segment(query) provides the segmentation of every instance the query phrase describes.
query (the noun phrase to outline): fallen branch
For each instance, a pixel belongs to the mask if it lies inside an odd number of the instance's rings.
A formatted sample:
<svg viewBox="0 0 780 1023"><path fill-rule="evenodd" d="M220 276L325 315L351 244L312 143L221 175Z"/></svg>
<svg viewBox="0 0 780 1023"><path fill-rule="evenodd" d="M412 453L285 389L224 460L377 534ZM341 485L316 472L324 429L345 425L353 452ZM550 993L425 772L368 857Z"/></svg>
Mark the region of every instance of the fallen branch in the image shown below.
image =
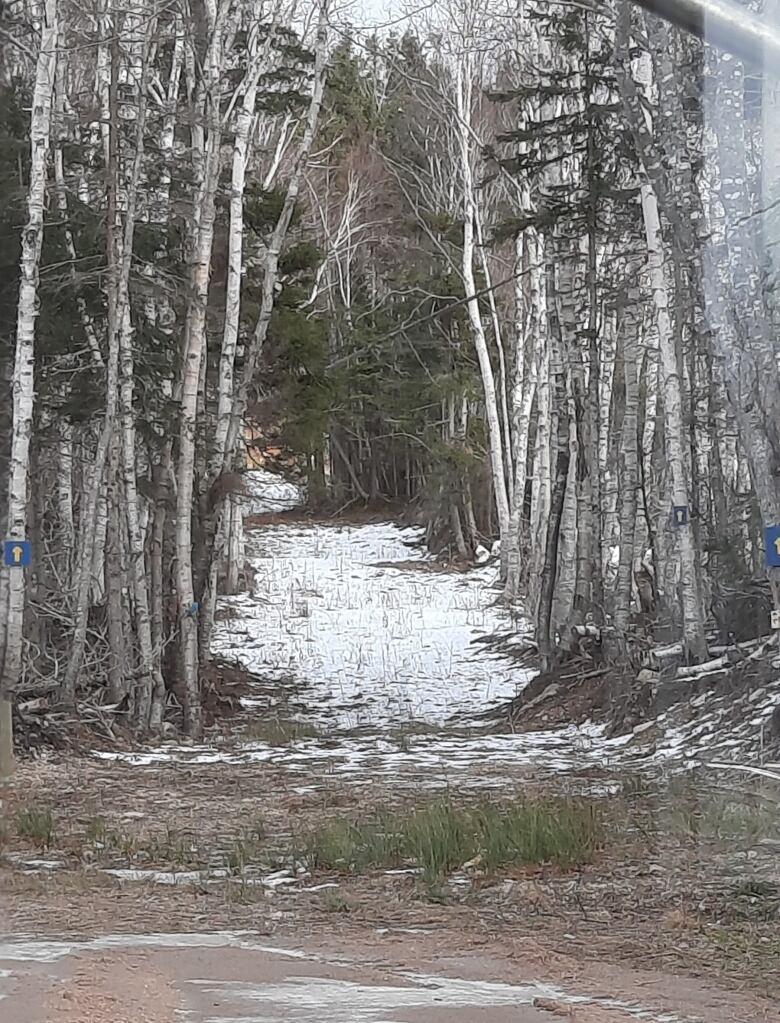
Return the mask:
<svg viewBox="0 0 780 1023"><path fill-rule="evenodd" d="M680 680L693 679L703 675L727 669L731 667L743 658L738 655L735 657L733 652L727 652L726 654L713 660L696 665L678 668L675 677Z"/></svg>
<svg viewBox="0 0 780 1023"><path fill-rule="evenodd" d="M780 782L780 774L766 769L747 765L742 765L720 762L709 762L705 766L716 769L734 770L772 779L772 780Z"/></svg>

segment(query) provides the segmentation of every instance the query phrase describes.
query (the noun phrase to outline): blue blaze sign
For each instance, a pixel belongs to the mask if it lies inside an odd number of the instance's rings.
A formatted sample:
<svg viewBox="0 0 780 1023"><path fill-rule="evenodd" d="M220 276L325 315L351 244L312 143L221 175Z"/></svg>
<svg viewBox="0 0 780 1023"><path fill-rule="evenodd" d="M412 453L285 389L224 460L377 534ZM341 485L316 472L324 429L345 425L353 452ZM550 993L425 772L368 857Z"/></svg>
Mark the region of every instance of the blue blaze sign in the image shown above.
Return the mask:
<svg viewBox="0 0 780 1023"><path fill-rule="evenodd" d="M764 533L766 560L767 567L780 567L780 525L765 526Z"/></svg>
<svg viewBox="0 0 780 1023"><path fill-rule="evenodd" d="M672 507L672 525L676 527L682 527L688 524L689 518L689 511L688 506L678 506L676 505Z"/></svg>
<svg viewBox="0 0 780 1023"><path fill-rule="evenodd" d="M6 567L17 568L23 568L28 566L31 562L32 551L30 541L26 540L5 540L3 546L3 562Z"/></svg>

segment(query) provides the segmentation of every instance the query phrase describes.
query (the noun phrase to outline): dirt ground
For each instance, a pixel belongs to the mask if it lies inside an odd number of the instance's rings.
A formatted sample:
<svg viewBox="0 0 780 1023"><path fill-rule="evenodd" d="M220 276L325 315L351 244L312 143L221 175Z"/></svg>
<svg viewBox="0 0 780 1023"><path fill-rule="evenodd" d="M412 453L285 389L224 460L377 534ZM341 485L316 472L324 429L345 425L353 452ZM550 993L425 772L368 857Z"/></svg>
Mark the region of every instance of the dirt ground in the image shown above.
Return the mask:
<svg viewBox="0 0 780 1023"><path fill-rule="evenodd" d="M197 874L207 864L226 863L250 834L262 832L264 848L284 848L294 830L403 798L376 785L349 786L329 777L307 786L271 765L169 765L141 768L83 758L23 763L5 800L0 865L0 930L7 938L186 932L247 931L328 962L347 962L364 971L419 972L504 983L548 982L570 993L611 998L677 1017L727 1023L780 1020L780 927L771 884L756 881L764 866L754 849L730 856L700 839L688 847L671 824L675 813L650 794L624 795L609 802L610 834L595 862L574 872L541 868L507 871L498 876L462 871L442 892L430 892L412 874L374 871L363 874L319 873L277 886L261 879L278 864L265 862L250 885L233 876ZM15 1023L42 1020L154 1023L173 1018L187 976L186 955L175 950L158 954L81 953L58 965L59 982L28 979L30 1013L9 1017ZM631 1016L603 1005L577 1006L549 1001L526 1019L561 1017L589 1023L616 1023ZM186 883L173 885L121 880L104 871L129 867L184 872ZM18 822L25 813L34 836L19 833ZM483 1023L504 1023L497 1008ZM215 976L222 957L216 955L207 967ZM411 1014L410 1023L439 1018Z"/></svg>
<svg viewBox="0 0 780 1023"><path fill-rule="evenodd" d="M580 1023L626 1023L635 1016L624 1009L588 1004L574 1005L563 997L535 996L529 991L526 1005L478 1005L480 981L495 985L497 972L510 977L510 971L493 961L456 958L424 964L426 980L434 975L442 978L442 1002L447 999L447 980L455 975L461 984L474 984L474 1005L422 1006L404 1005L415 982L384 963L355 962L355 948L341 948L339 962L324 961L321 953L307 960L291 960L270 950L255 951L220 948L217 955L211 949L135 948L131 946L117 953L77 953L53 970L37 965L25 972L3 1009L5 1023L35 1023L43 1018L51 1023L172 1023L186 1011L191 1019L220 1018L228 1011L231 1019L260 1019L244 1015L240 995L249 986L254 1000L263 989L273 992L277 998L286 985L291 1002L300 991L306 1002L309 988L341 992L344 999L355 998L357 1013L367 993L377 1007L390 1009L398 1023L483 1023L550 1023L561 1018ZM299 1005L293 1007L290 1019L311 1019ZM739 1012L742 1007L737 999L728 1008ZM198 982L204 977L210 978L207 987ZM763 1018L731 1015L730 1019ZM326 1007L324 1019L335 1018ZM352 953L346 966L344 951ZM727 1018L713 1015L713 1021Z"/></svg>

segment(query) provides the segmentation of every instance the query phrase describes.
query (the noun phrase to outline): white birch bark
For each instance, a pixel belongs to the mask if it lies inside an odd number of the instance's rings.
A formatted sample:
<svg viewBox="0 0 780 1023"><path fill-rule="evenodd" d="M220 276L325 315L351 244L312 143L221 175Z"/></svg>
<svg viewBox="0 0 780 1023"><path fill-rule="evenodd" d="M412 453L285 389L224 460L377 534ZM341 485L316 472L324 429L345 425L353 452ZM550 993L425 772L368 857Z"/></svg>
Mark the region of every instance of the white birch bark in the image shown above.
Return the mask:
<svg viewBox="0 0 780 1023"><path fill-rule="evenodd" d="M123 310L123 323L120 333L119 353L121 378L120 393L122 441L122 471L125 514L129 545L130 569L134 608L134 622L139 661L134 704L136 723L142 733L150 727L152 700L155 687L164 687L164 682L155 663L151 626L149 595L147 580L144 531L141 524L141 516L136 474L136 431L135 426L133 336L129 306L125 304Z"/></svg>
<svg viewBox="0 0 780 1023"><path fill-rule="evenodd" d="M530 229L517 239L515 265L515 315L516 329L514 378L512 390L511 416L514 456L514 489L507 542L507 571L504 598L512 602L519 595L522 573L522 529L528 468L531 418L539 369L539 359L533 344L543 345L542 330L542 276L540 272L538 236L535 229ZM523 268L526 267L529 281L527 302L523 281Z"/></svg>
<svg viewBox="0 0 780 1023"><path fill-rule="evenodd" d="M91 508L92 474L87 474L82 489L82 498L79 517L79 529L81 536L79 549L81 553L76 564L76 580L81 570L82 555L89 559L89 584L88 603L95 607L103 603L106 591L105 568L105 556L109 514L105 480L99 482L97 505L93 515ZM87 527L94 520L94 528L90 533L86 532ZM94 465L92 458L88 464Z"/></svg>
<svg viewBox="0 0 780 1023"><path fill-rule="evenodd" d="M26 539L29 464L35 390L34 378L36 322L38 311L39 270L44 228L44 206L59 32L57 0L45 0L35 6L35 15L41 26L30 125L30 176L27 201L28 219L22 233L22 245L13 386L13 428L11 448L8 511L6 538L13 540ZM0 569L2 581L0 590L0 765L4 773L10 773L13 766L13 740L11 730L10 700L21 673L25 595L25 570L4 568Z"/></svg>
<svg viewBox="0 0 780 1023"><path fill-rule="evenodd" d="M230 454L226 449L234 397L234 371L239 328L241 288L243 263L243 243L244 227L243 218L246 171L250 148L250 136L254 121L258 80L267 59L269 46L258 48L257 27L250 31L248 65L243 88L241 107L237 116L233 148L228 237L228 262L223 335L220 359L216 429L209 476L214 480L225 467ZM268 35L270 41L273 23Z"/></svg>
<svg viewBox="0 0 780 1023"><path fill-rule="evenodd" d="M194 589L192 538L192 520L196 451L196 429L202 365L206 346L206 320L215 220L215 200L219 177L222 135L219 102L219 83L223 70L223 49L230 30L228 1L224 0L219 7L214 6L208 11L210 19L206 77L201 98L200 123L193 124L193 155L199 159L202 153L202 175L196 198L198 212L193 257L191 294L185 326L180 398L179 447L176 477L176 580L184 705L184 728L188 735L198 737L201 729L197 604ZM206 123L208 127L205 148L201 149Z"/></svg>
<svg viewBox="0 0 780 1023"><path fill-rule="evenodd" d="M127 695L132 709L132 693L128 693L127 682L130 672L127 658L128 634L126 627L125 602L125 565L121 509L123 497L120 473L120 439L114 431L110 440L110 448L106 470L107 482L108 526L105 556L106 600L108 651L107 673L108 681L108 700L110 705L119 705Z"/></svg>
<svg viewBox="0 0 780 1023"><path fill-rule="evenodd" d="M632 129L642 170L640 194L647 248L647 273L652 296L659 347L663 400L665 454L669 482L670 505L690 507L691 503L687 463L687 439L685 426L682 385L678 362L678 352L672 323L665 267L665 254L658 199L654 182L661 180L657 172L656 159L650 148L652 144L652 125L648 108L639 101L628 58L621 72L621 86L628 115L632 120ZM703 610L697 584L697 555L689 512L688 523L675 529L679 562L683 639L689 658L696 662L707 660L707 650ZM648 55L643 53L638 63L637 78L647 94L652 83L652 70ZM626 54L628 45L628 11L622 11L619 51Z"/></svg>
<svg viewBox="0 0 780 1023"><path fill-rule="evenodd" d="M620 542L616 589L614 622L618 643L623 646L629 628L638 499L639 476L638 467L638 416L639 404L638 371L638 337L639 325L637 316L639 297L637 289L628 292L622 314L621 332L624 375L624 408L621 439L619 483L620 503Z"/></svg>
<svg viewBox="0 0 780 1023"><path fill-rule="evenodd" d="M545 238L545 255L549 331L547 348L548 352L550 390L552 394L550 405L550 420L555 450L555 469L548 516L539 526L545 535L539 549L543 552L539 575L536 615L536 637L543 671L549 672L555 664L558 639L557 623L564 617L554 615L555 606L567 597L557 592L560 560L559 553L567 495L574 500L574 493L569 484L571 469L571 441L573 430L569 415L570 403L567 382L566 354L563 347L563 327L559 320L560 305L556 284L556 254L551 238Z"/></svg>
<svg viewBox="0 0 780 1023"><path fill-rule="evenodd" d="M57 497L59 522L58 541L60 548L60 558L63 570L62 585L69 588L72 581L73 560L76 547L73 510L74 506L73 481L73 430L70 423L64 422L60 428L60 440L58 446L57 485Z"/></svg>
<svg viewBox="0 0 780 1023"><path fill-rule="evenodd" d="M509 500L506 481L501 423L493 371L478 299L470 297L467 303L467 309L473 341L478 359L484 394L493 484L500 538L503 546L508 535L510 514ZM477 291L474 270L475 227L476 209L472 162L472 144L469 126L471 119L473 76L468 58L458 64L455 81L455 97L458 122L457 130L462 181L464 229L461 269L466 296L474 296Z"/></svg>
<svg viewBox="0 0 780 1023"><path fill-rule="evenodd" d="M107 178L107 235L106 242L109 277L107 289L109 334L108 357L106 372L106 408L88 484L84 511L80 525L85 537L94 537L96 530L98 510L109 454L112 449L117 414L121 336L128 324L129 280L132 258L138 187L141 175L145 116L145 86L141 83L135 135L135 151L130 170L123 188L119 142L118 87L120 70L119 25L111 19L112 33L109 92L105 105L109 115ZM76 682L80 671L86 644L90 591L92 583L93 547L85 542L81 551L75 612L75 627L67 666L62 686L62 697L67 706L74 707L76 700ZM150 26L148 22L146 40L148 46Z"/></svg>
<svg viewBox="0 0 780 1023"><path fill-rule="evenodd" d="M548 343L542 342L538 355L536 440L535 444L530 528L531 540L528 593L529 606L535 607L538 601L539 589L552 495L552 464L551 459L552 435L551 369Z"/></svg>
<svg viewBox="0 0 780 1023"><path fill-rule="evenodd" d="M55 192L58 208L64 223L64 237L70 261L70 276L76 295L76 301L81 319L85 337L87 341L94 364L100 369L104 368L104 362L94 326L88 314L85 301L79 290L76 268L77 254L72 231L68 222L69 216L67 196L64 173L62 145L56 147L53 158L56 188Z"/></svg>
<svg viewBox="0 0 780 1023"><path fill-rule="evenodd" d="M479 203L474 203L474 221L481 266L483 271L485 286L488 290L487 296L491 314L491 319L498 357L499 367L499 378L500 408L503 442L504 464L508 497L511 503L514 492L514 477L513 452L511 432L511 424L508 405L508 385L505 350L501 325L485 242Z"/></svg>
<svg viewBox="0 0 780 1023"><path fill-rule="evenodd" d="M689 484L686 468L682 390L669 307L669 301L664 268L665 258L657 200L649 180L641 183L641 200L648 253L648 271L656 316L663 386L663 397L666 452L670 477L671 504L690 508ZM678 528L684 640L692 658L697 661L707 659L707 649L702 612L696 588L696 553L689 519L687 525Z"/></svg>

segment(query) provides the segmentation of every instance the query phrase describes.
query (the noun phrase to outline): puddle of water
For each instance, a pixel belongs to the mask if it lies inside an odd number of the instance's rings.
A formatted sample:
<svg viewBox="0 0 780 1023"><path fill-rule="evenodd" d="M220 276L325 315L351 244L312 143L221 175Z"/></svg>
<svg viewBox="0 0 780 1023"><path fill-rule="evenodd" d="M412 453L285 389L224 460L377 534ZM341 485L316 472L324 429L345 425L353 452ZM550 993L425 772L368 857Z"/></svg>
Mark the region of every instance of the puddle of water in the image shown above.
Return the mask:
<svg viewBox="0 0 780 1023"><path fill-rule="evenodd" d="M227 1015L185 1014L201 1023L393 1023L388 1013L403 1011L505 1007L530 1007L535 998L547 998L573 1006L587 1003L620 1010L635 1018L659 1023L684 1023L679 1016L658 1013L614 999L568 994L553 986L535 982L520 985L446 977L404 971L397 975L398 983L370 984L319 977L293 977L261 984L195 979L188 982L211 997L214 1005L225 1002ZM259 943L252 931L158 934L111 934L87 940L60 941L0 940L0 962L54 963L76 953L135 948L202 949L237 948L268 956L318 962L320 958L296 949L276 948ZM2 967L0 981L13 977L13 971ZM339 960L340 968L355 966L348 961Z"/></svg>

